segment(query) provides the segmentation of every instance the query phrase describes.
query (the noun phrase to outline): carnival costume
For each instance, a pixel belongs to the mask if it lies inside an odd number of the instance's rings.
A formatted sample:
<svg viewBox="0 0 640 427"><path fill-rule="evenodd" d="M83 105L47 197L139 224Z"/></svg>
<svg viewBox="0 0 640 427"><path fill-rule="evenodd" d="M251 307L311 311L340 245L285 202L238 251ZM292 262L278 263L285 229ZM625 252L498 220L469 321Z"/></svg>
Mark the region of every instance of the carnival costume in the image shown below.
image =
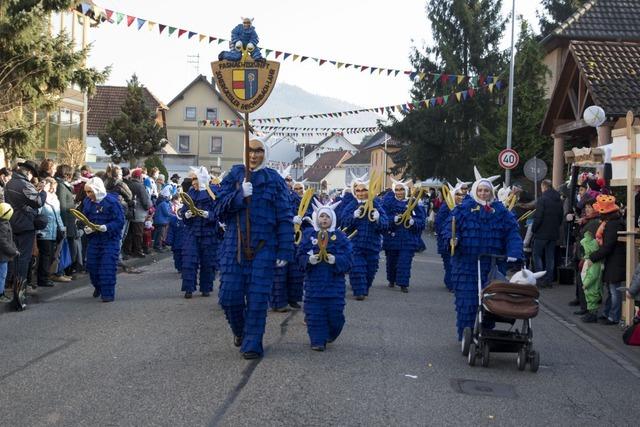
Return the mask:
<svg viewBox="0 0 640 427"><path fill-rule="evenodd" d="M167 245L171 247L174 263L174 268L180 273L182 269L182 250L185 239L186 227L182 218L176 215L170 217L169 229L167 235L166 241Z"/></svg>
<svg viewBox="0 0 640 427"><path fill-rule="evenodd" d="M103 302L112 302L115 297L116 274L120 247L120 239L125 220L123 207L116 195L106 192L103 181L98 176L88 180L85 186L92 190L96 201L92 201L89 197L85 198L82 204L82 213L91 224L97 226L95 229L85 224L84 231L87 236L87 256L86 267L89 273L91 283L94 287L94 297L101 296Z"/></svg>
<svg viewBox="0 0 640 427"><path fill-rule="evenodd" d="M410 282L412 260L416 252L420 250L422 242L421 234L426 225L426 214L424 208L419 202L410 213L410 217L403 221L403 215L407 211L409 202L408 198L409 190L407 184L400 181L393 181L392 187L394 191L399 186L403 188L405 196L402 200L398 199L393 191L386 193L383 199L383 208L389 219L389 226L383 236L383 247L386 258L386 270L389 287L399 286L403 292L407 292Z"/></svg>
<svg viewBox="0 0 640 427"><path fill-rule="evenodd" d="M462 340L462 332L465 327L473 328L478 306L478 257L485 254L506 256L508 261L522 260L523 244L514 215L501 203L495 200L495 194L492 181L498 177L482 178L476 169L476 179L471 190L471 196L464 199L462 203L453 210L444 231L444 235L455 247L455 252L451 259L452 278L455 294L455 303L457 315L457 326L458 340ZM491 259L484 257L481 260L481 279L483 286L486 285L487 277L491 267ZM476 195L479 187L490 188L491 199L485 202ZM505 267L504 263L499 263L503 274ZM455 235L451 232L455 223Z"/></svg>
<svg viewBox="0 0 640 427"><path fill-rule="evenodd" d="M185 294L185 298L190 298L192 293L196 291L198 273L199 271L199 289L203 296L209 296L212 290L218 261L218 253L220 234L217 218L214 212L216 203L214 199L215 195L211 189L207 190L209 183L209 175L205 167L201 166L193 171L198 183L198 190L190 188L186 195L193 201L194 206L190 206L185 202L180 211L180 217L184 218L185 235L182 247L182 290Z"/></svg>
<svg viewBox="0 0 640 427"><path fill-rule="evenodd" d="M263 355L262 337L265 329L267 309L273 283L274 269L293 259L293 234L291 204L285 182L275 170L265 167L268 157L268 145L259 140L251 140L260 142L264 155L263 163L251 171L250 182L245 182L245 165L235 165L221 183L222 188L218 201L217 211L220 219L227 226L220 252L221 287L219 294L219 302L223 309L235 337L234 343L241 346L241 351L245 358L254 358ZM250 240L247 239L249 232L246 225L250 225Z"/></svg>
<svg viewBox="0 0 640 427"><path fill-rule="evenodd" d="M301 244L298 248L297 254L298 262L307 267L304 282L304 310L308 333L312 349L323 352L327 343L331 343L337 339L341 332L345 322L344 312L345 300L345 275L351 266L352 258L351 242L343 232L336 228L336 217L334 209L338 203L330 205L323 205L315 204L312 216L313 228L308 228L304 231ZM331 219L331 226L325 229L321 228L318 221L320 214L327 214Z"/></svg>
<svg viewBox="0 0 640 427"><path fill-rule="evenodd" d="M219 60L240 61L242 57L242 50L245 49L249 52L252 59L258 61L262 61L264 60L258 47L259 39L255 28L252 24L254 18L243 18L243 22L249 22L250 24L245 28L245 24L239 24L232 30L229 45L230 50L221 52L218 58Z"/></svg>

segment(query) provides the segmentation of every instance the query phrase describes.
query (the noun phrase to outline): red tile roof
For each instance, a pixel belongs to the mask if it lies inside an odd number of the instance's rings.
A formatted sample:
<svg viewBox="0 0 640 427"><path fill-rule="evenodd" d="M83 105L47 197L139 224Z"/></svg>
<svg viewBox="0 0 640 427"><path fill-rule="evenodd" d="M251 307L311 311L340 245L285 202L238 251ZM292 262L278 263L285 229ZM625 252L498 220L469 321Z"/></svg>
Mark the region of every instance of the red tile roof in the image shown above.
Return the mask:
<svg viewBox="0 0 640 427"><path fill-rule="evenodd" d="M311 182L319 183L323 179L336 167L340 166L343 161L351 157L351 153L347 151L328 151L330 152L323 153L313 165L304 173L303 178Z"/></svg>

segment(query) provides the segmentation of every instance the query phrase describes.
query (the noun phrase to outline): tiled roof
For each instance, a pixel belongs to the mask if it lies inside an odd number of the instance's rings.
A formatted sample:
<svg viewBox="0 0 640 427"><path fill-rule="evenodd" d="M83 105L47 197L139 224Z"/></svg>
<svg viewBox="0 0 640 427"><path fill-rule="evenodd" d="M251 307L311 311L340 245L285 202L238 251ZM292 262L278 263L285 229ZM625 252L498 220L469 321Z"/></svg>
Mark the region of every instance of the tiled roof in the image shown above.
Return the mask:
<svg viewBox="0 0 640 427"><path fill-rule="evenodd" d="M595 104L601 106L608 116L624 116L631 108L636 114L640 114L640 43L604 42L588 42L574 42L570 43L570 49L585 79Z"/></svg>
<svg viewBox="0 0 640 427"><path fill-rule="evenodd" d="M97 135L104 130L108 121L118 116L125 101L127 96L127 86L97 86L95 95L88 100L87 135ZM160 101L145 87L143 87L144 99L148 108L155 112L159 108L164 109L168 108Z"/></svg>
<svg viewBox="0 0 640 427"><path fill-rule="evenodd" d="M612 41L640 41L640 2L636 0L590 0L550 34L543 39L542 44L546 45L551 44L554 39L560 38L573 40Z"/></svg>
<svg viewBox="0 0 640 427"><path fill-rule="evenodd" d="M348 165L355 165L370 164L371 160L371 152L369 151L360 151L352 157L343 162L343 164Z"/></svg>
<svg viewBox="0 0 640 427"><path fill-rule="evenodd" d="M381 131L377 133L363 145L361 143L360 150L364 150L384 146L384 141L388 136L385 132ZM387 147L396 147L401 145L394 139L390 137L387 141Z"/></svg>
<svg viewBox="0 0 640 427"><path fill-rule="evenodd" d="M336 167L341 165L345 158L350 158L351 154L347 151L330 151L322 154L318 159L304 174L303 178L308 180L310 182L319 182L323 179Z"/></svg>

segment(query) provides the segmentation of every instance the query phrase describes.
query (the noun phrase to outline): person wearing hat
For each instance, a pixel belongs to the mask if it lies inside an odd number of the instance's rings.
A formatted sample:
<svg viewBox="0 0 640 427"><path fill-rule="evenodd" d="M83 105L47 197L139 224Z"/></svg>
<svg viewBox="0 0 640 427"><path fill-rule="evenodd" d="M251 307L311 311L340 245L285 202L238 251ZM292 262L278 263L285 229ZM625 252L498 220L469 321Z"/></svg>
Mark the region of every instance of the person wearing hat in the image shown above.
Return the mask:
<svg viewBox="0 0 640 427"><path fill-rule="evenodd" d="M100 296L103 302L112 302L115 298L116 275L120 246L120 239L125 220L124 215L124 210L117 196L112 193L107 193L102 180L97 177L93 177L85 185L85 191L87 195L82 204L82 212L91 223L98 225L97 230L85 225L84 230L88 241L86 266L90 276L91 283L94 287L93 298Z"/></svg>
<svg viewBox="0 0 640 427"><path fill-rule="evenodd" d="M30 161L19 162L5 188L5 201L10 204L14 212L10 220L14 241L20 253L15 262L9 263L9 278L15 273L20 279L26 279L29 270L35 238L36 228L41 229L47 224L37 220L39 209L43 207L47 196L44 190L44 181L34 186L30 181L37 175L38 169L37 163Z"/></svg>
<svg viewBox="0 0 640 427"><path fill-rule="evenodd" d="M9 222L13 214L13 209L10 204L2 202L0 205L0 303L4 303L12 301L4 294L5 285L8 269L8 263L14 258L19 255L18 249L14 243L11 226Z"/></svg>
<svg viewBox="0 0 640 427"><path fill-rule="evenodd" d="M269 146L261 139L254 138L249 141L248 167L250 171L250 178L245 180L245 165L234 165L221 183L221 189L216 206L218 220L226 224L226 230L220 252L221 287L219 293L219 300L234 336L234 345L239 346L245 360L261 357L264 353L262 341L265 329L268 304L272 288L275 268L284 266L294 258L293 247L294 234L292 220L293 214L286 184L275 169L267 167Z"/></svg>
<svg viewBox="0 0 640 427"><path fill-rule="evenodd" d="M125 182L131 191L132 195L132 199L134 204L133 211L130 215L130 220L129 229L124 242L123 247L124 253L133 257L144 258L143 246L144 224L148 211L152 206L151 199L142 182L142 170L138 168L131 171L131 179Z"/></svg>
<svg viewBox="0 0 640 427"><path fill-rule="evenodd" d="M605 265L602 277L603 287L603 301L601 306L599 322L608 325L613 325L620 323L621 313L622 295L617 289L623 285L626 279L626 250L624 242L618 242L618 232L624 231L626 227L621 218L620 209L614 196L606 195L599 195L593 207L600 215L601 222L595 236L600 248L589 256L589 260L594 263L602 261Z"/></svg>

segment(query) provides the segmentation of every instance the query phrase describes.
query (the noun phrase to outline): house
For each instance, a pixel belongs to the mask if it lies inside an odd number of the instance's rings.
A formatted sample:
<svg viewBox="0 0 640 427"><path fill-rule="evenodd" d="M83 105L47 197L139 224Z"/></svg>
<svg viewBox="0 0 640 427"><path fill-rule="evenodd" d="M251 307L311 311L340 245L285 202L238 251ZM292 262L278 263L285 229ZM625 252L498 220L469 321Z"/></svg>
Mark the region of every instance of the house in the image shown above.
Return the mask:
<svg viewBox="0 0 640 427"><path fill-rule="evenodd" d="M310 167L325 153L331 151L348 151L352 154L356 154L359 149L349 142L342 134L336 133L332 133L331 135L326 137L316 144L309 144L303 145L303 152L302 157L304 160L303 164L304 168Z"/></svg>
<svg viewBox="0 0 640 427"><path fill-rule="evenodd" d="M379 176L384 173L386 177L385 182L385 188L390 188L392 183L391 178L399 180L403 177L402 173L392 175L390 172L395 165L392 159L392 155L400 150L401 144L384 132L381 131L375 134L360 147L361 152L368 152L370 155L370 177L374 172Z"/></svg>
<svg viewBox="0 0 640 427"><path fill-rule="evenodd" d="M591 0L540 42L546 54L544 61L551 71L547 84L547 92L551 97L540 132L554 138L554 155L552 173L554 187L560 186L564 178L564 153L567 143L576 146L606 145L611 141L611 130L625 126L623 118L628 109L640 114L640 26L640 3L623 0ZM585 109L592 105L598 105L604 109L607 120L596 129L586 124L582 119Z"/></svg>
<svg viewBox="0 0 640 427"><path fill-rule="evenodd" d="M166 114L167 136L168 144L175 154L163 154L164 164L171 173L175 172L182 175L188 172L190 166L204 166L213 171L228 170L235 164L243 163L244 145L244 128L235 124L237 120L242 120L241 116L224 102L220 94L213 84L203 75L199 75L168 103L169 109Z"/></svg>
<svg viewBox="0 0 640 427"><path fill-rule="evenodd" d="M350 187L352 180L352 176L360 177L364 175L369 173L371 166L371 152L367 150L363 150L356 154L342 163L345 169L345 185Z"/></svg>
<svg viewBox="0 0 640 427"><path fill-rule="evenodd" d="M328 151L321 155L315 163L304 172L303 178L307 181L307 185L319 191L326 193L330 191L344 188L346 180L346 169L343 162L353 156L350 151L341 150L339 151Z"/></svg>
<svg viewBox="0 0 640 427"><path fill-rule="evenodd" d="M96 87L96 92L88 101L88 110L86 136L87 158L87 163L94 168L103 169L110 162L110 158L101 147L98 135L106 130L107 123L119 115L124 104L128 93L128 86L115 86L105 85ZM160 127L166 127L166 114L168 107L162 103L148 88L143 87L143 98L148 109L155 113L156 121Z"/></svg>

